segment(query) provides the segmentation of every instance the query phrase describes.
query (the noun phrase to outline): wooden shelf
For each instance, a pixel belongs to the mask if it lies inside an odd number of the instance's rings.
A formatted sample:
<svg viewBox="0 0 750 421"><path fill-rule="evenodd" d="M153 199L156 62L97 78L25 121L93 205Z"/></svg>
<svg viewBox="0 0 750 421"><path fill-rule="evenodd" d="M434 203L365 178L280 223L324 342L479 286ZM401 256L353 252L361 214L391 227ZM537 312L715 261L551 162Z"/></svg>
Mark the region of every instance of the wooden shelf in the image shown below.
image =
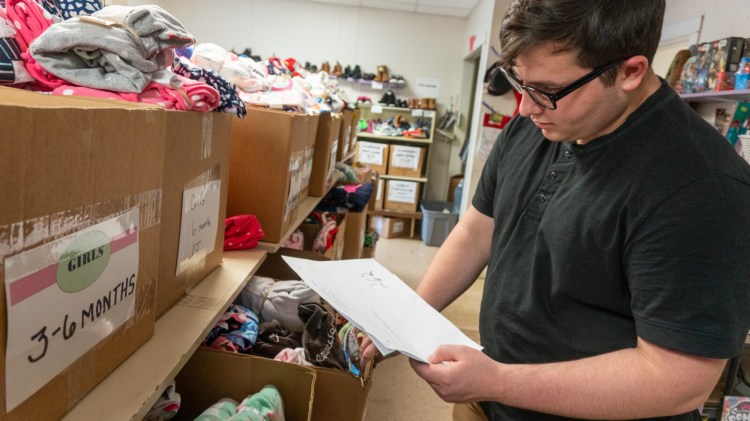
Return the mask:
<svg viewBox="0 0 750 421"><path fill-rule="evenodd" d="M428 144L432 144L432 138L424 139L411 138L400 136L390 136L380 135L364 132L357 132L357 138L370 139L390 141L406 142L411 143Z"/></svg>
<svg viewBox="0 0 750 421"><path fill-rule="evenodd" d="M422 182L426 182L429 180L425 177L407 177L403 176L385 175L380 175L381 180L382 179L387 179L402 180L407 181Z"/></svg>
<svg viewBox="0 0 750 421"><path fill-rule="evenodd" d="M685 94L681 94L680 97L687 102L725 102L746 101L750 101L750 89L745 89L743 90L711 91L698 93Z"/></svg>
<svg viewBox="0 0 750 421"><path fill-rule="evenodd" d="M224 312L266 258L266 251L250 250L224 252L222 265L213 271L186 296L156 322L154 336L149 340L90 392L62 419L74 421L113 419L118 420L142 420L177 374L183 367Z"/></svg>
<svg viewBox="0 0 750 421"><path fill-rule="evenodd" d="M385 216L421 220L423 216L421 212L409 212L386 210L368 210L368 214L370 215Z"/></svg>

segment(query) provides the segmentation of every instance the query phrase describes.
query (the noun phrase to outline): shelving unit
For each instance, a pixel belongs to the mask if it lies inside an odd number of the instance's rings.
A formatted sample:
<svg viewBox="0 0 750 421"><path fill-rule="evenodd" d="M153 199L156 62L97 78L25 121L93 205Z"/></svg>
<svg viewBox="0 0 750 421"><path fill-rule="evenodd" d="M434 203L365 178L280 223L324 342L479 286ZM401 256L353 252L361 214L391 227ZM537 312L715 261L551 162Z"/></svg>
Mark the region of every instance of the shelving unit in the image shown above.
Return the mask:
<svg viewBox="0 0 750 421"><path fill-rule="evenodd" d="M416 146L423 147L426 158L420 177L386 174L380 174L380 180L397 180L421 183L421 193L417 201L421 201L421 197L424 193L426 184L429 180L426 174L429 167L430 157L429 148L436 136L436 124L437 114L435 110L414 109L376 105L365 105L360 107L362 111L361 119L379 119L385 120L399 115L409 120L421 118L429 120L429 137L425 139L400 136L389 136L366 132L357 132L357 140L393 145ZM423 219L421 211L408 212L384 209L386 210L370 210L367 214L372 215L406 218L411 220L411 238L415 233L415 221Z"/></svg>
<svg viewBox="0 0 750 421"><path fill-rule="evenodd" d="M229 251L224 253L223 264L213 271L186 296L156 322L154 336L149 340L81 400L63 419L73 421L96 421L104 419L141 421L177 374L187 362L210 330L266 258L266 251L255 250Z"/></svg>
<svg viewBox="0 0 750 421"><path fill-rule="evenodd" d="M366 86L370 87L377 90L384 89L400 89L405 87L407 83L401 83L381 82L372 80L348 78L335 78L340 82L344 82Z"/></svg>
<svg viewBox="0 0 750 421"><path fill-rule="evenodd" d="M746 101L750 100L750 89L743 90L712 91L698 93L682 94L679 96L687 102L725 102Z"/></svg>

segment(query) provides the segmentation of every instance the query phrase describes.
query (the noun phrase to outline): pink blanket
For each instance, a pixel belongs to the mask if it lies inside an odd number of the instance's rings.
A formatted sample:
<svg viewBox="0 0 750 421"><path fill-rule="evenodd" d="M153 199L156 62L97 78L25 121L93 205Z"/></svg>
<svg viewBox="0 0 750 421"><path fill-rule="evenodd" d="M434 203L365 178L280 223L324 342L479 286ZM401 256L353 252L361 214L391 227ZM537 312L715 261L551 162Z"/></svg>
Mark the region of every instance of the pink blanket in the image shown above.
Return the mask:
<svg viewBox="0 0 750 421"><path fill-rule="evenodd" d="M63 95L85 96L145 103L157 104L168 110L207 112L216 108L219 104L220 99L218 91L203 82L195 81L186 78L180 77L183 82L182 88L174 89L152 81L141 94L108 91L70 85L62 85L52 89L52 95Z"/></svg>
<svg viewBox="0 0 750 421"><path fill-rule="evenodd" d="M65 85L69 83L52 74L38 64L36 61L28 51L24 51L21 55L24 61L26 70L36 81L38 84L47 89L52 90Z"/></svg>
<svg viewBox="0 0 750 421"><path fill-rule="evenodd" d="M21 47L22 51L27 51L28 47L37 37L54 23L51 15L40 5L33 0L6 0L6 12L9 19L16 29L16 39Z"/></svg>

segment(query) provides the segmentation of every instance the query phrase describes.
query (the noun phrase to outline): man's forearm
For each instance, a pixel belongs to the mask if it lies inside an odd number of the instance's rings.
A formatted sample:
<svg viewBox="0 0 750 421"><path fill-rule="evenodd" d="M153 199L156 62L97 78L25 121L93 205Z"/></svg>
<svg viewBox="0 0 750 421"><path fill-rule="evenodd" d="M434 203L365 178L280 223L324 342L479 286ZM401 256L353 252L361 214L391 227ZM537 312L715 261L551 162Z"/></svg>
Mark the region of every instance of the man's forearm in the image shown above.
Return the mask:
<svg viewBox="0 0 750 421"><path fill-rule="evenodd" d="M640 340L638 347L574 361L534 365L506 365L498 364L496 373L482 377L483 385L477 390L492 390L492 396L487 396L485 400L500 401L508 405L548 413L571 417L597 419L630 419L674 415L694 410L704 403L721 373L725 360L701 358L664 349Z"/></svg>
<svg viewBox="0 0 750 421"><path fill-rule="evenodd" d="M418 294L437 310L441 311L471 286L486 265L489 257L493 223L492 219L480 213L471 206L460 222L453 230L432 261L416 290Z"/></svg>

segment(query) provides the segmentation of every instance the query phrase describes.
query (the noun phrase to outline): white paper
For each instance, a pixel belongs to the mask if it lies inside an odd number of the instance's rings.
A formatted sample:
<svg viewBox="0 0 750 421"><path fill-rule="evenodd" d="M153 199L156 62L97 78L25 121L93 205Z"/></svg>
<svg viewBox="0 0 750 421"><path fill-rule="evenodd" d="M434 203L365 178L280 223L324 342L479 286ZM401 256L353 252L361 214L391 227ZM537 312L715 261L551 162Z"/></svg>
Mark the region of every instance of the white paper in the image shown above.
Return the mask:
<svg viewBox="0 0 750 421"><path fill-rule="evenodd" d="M425 98L438 98L440 90L440 79L432 77L417 77L415 86L414 93L416 97Z"/></svg>
<svg viewBox="0 0 750 421"><path fill-rule="evenodd" d="M358 155L357 160L362 163L380 166L384 166L383 158L385 154L384 151L388 148L387 144L372 143L359 141L358 144Z"/></svg>
<svg viewBox="0 0 750 421"><path fill-rule="evenodd" d="M134 207L129 212L73 234L5 259L5 283L8 329L6 355L6 412L10 411L32 395L94 346L132 318L135 312L139 250L138 232L139 224L139 209Z"/></svg>
<svg viewBox="0 0 750 421"><path fill-rule="evenodd" d="M416 203L417 201L418 182L414 182L397 180L388 180L388 191L386 200L388 201L406 203Z"/></svg>
<svg viewBox="0 0 750 421"><path fill-rule="evenodd" d="M221 199L221 180L214 180L201 186L185 189L183 193L183 201L176 276L191 268L202 267L201 263L207 255L213 252L216 245L217 227L223 226L224 220L220 221L219 215Z"/></svg>
<svg viewBox="0 0 750 421"><path fill-rule="evenodd" d="M478 350L483 348L469 338L441 314L428 304L397 277L373 259L363 259L336 261L314 261L283 256L284 260L305 282L349 321L363 331L367 332L384 355L397 351L421 362L428 362L427 358L439 346L445 344L465 345Z"/></svg>
<svg viewBox="0 0 750 421"><path fill-rule="evenodd" d="M420 161L422 148L398 145L391 145L391 166L399 168L405 168L414 170L418 169Z"/></svg>

